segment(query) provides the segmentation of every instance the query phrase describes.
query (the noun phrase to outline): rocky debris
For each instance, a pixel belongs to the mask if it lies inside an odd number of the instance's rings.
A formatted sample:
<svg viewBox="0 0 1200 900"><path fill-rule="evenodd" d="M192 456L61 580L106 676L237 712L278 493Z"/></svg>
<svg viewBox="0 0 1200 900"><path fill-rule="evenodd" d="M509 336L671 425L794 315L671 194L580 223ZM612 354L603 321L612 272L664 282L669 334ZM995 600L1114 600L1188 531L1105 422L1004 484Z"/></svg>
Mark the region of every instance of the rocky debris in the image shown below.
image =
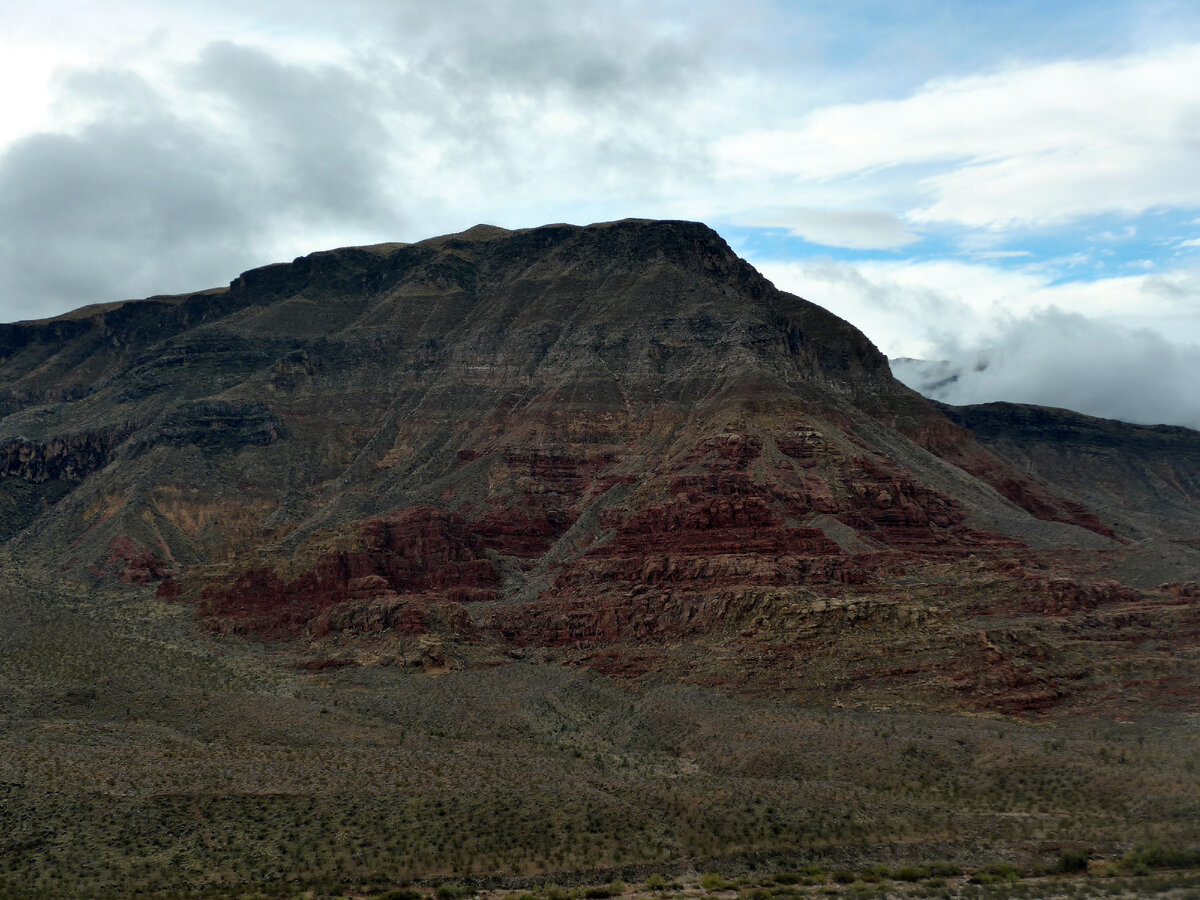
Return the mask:
<svg viewBox="0 0 1200 900"><path fill-rule="evenodd" d="M629 595L614 593L597 597L574 593L519 606L499 607L490 612L487 621L507 641L517 646L564 646L582 643L602 645L628 640L672 640L709 633L722 626L742 621L757 609L760 595L748 589L698 596L687 592L669 593L642 592Z"/></svg>
<svg viewBox="0 0 1200 900"><path fill-rule="evenodd" d="M95 575L113 574L126 584L148 585L177 574L173 566L156 556L150 549L143 546L126 536L121 536L111 539L108 546L110 553L109 558L92 570Z"/></svg>
<svg viewBox="0 0 1200 900"><path fill-rule="evenodd" d="M1169 582L1159 585L1158 590L1174 597L1190 599L1200 599L1200 586L1194 581L1184 583L1174 582Z"/></svg>
<svg viewBox="0 0 1200 900"><path fill-rule="evenodd" d="M1161 425L1147 426L1096 418L1066 410L1007 403L990 403L963 407L939 407L949 419L970 430L979 444L1056 498L1071 498L1086 505L1086 515L1105 519L1101 529L1094 528L1083 516L1072 519L1105 535L1113 528L1123 540L1154 536L1173 540L1200 532L1200 433L1187 428Z"/></svg>
<svg viewBox="0 0 1200 900"><path fill-rule="evenodd" d="M345 632L360 635L388 632L397 635L421 635L433 632L445 633L461 640L473 640L479 635L468 611L459 603L444 601L438 596L402 596L394 594L377 596L368 601L349 600L325 610L308 623L305 634L309 638L320 638L336 632Z"/></svg>
<svg viewBox="0 0 1200 900"><path fill-rule="evenodd" d="M1045 615L1067 615L1082 611L1090 611L1103 604L1135 602L1141 598L1140 593L1121 583L1109 580L1085 583L1069 578L1047 578L1027 577L1025 581L1027 596L1021 606L1025 611Z"/></svg>
<svg viewBox="0 0 1200 900"><path fill-rule="evenodd" d="M57 480L79 482L95 471L104 467L113 448L120 438L109 431L91 431L57 437L44 441L36 441L18 437L0 441L0 477L13 476L35 483Z"/></svg>
<svg viewBox="0 0 1200 900"><path fill-rule="evenodd" d="M173 577L164 577L157 585L155 596L158 599L174 600L182 596L183 592L182 587L177 579Z"/></svg>
<svg viewBox="0 0 1200 900"><path fill-rule="evenodd" d="M916 443L988 484L1009 501L1039 519L1076 525L1107 537L1116 538L1116 534L1091 511L1081 504L1053 493L1046 487L987 450L977 442L972 431L944 420L906 431Z"/></svg>

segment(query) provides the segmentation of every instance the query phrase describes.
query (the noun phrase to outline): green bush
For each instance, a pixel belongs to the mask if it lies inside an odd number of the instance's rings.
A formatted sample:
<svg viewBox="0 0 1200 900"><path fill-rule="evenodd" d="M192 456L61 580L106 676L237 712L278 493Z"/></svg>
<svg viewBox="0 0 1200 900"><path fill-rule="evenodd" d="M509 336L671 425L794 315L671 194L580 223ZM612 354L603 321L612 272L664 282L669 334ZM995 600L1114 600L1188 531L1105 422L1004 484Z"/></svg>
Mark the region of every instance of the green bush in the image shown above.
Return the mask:
<svg viewBox="0 0 1200 900"><path fill-rule="evenodd" d="M1192 849L1165 848L1154 842L1138 844L1124 856L1121 862L1122 867L1136 874L1147 874L1149 870L1160 868L1191 868L1200 867L1200 850Z"/></svg>
<svg viewBox="0 0 1200 900"><path fill-rule="evenodd" d="M421 894L413 889L403 888L389 891L379 896L377 900L421 900Z"/></svg>
<svg viewBox="0 0 1200 900"><path fill-rule="evenodd" d="M891 870L886 866L877 864L871 866L862 873L859 877L864 882L873 884L891 878Z"/></svg>
<svg viewBox="0 0 1200 900"><path fill-rule="evenodd" d="M928 871L929 875L943 878L950 877L954 877L962 875L962 869L958 866L952 863L944 862L938 862L930 864L926 867Z"/></svg>
<svg viewBox="0 0 1200 900"><path fill-rule="evenodd" d="M712 892L726 889L726 883L720 874L715 872L709 872L702 876L700 883L701 887L708 892Z"/></svg>
<svg viewBox="0 0 1200 900"><path fill-rule="evenodd" d="M583 892L583 897L589 900L602 900L620 895L624 892L625 886L623 882L616 880L606 885L599 885L586 887Z"/></svg>
<svg viewBox="0 0 1200 900"><path fill-rule="evenodd" d="M648 877L645 883L646 890L653 891L662 891L666 889L667 885L665 877L657 872Z"/></svg>
<svg viewBox="0 0 1200 900"><path fill-rule="evenodd" d="M982 885L1017 882L1020 878L1020 872L1011 865L1004 863L996 863L988 866L972 875L968 883Z"/></svg>

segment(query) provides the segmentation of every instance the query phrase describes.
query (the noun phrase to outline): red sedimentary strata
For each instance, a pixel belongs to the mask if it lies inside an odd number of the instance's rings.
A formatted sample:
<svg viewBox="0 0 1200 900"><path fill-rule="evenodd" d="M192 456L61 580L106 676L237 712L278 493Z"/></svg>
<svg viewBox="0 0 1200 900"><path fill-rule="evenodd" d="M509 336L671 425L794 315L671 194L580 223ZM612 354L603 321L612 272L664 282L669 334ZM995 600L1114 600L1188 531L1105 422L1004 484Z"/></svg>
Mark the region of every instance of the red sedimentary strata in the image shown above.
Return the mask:
<svg viewBox="0 0 1200 900"><path fill-rule="evenodd" d="M476 516L472 527L487 547L504 555L527 561L543 556L576 521L581 509L622 479L605 474L617 459L612 453L581 455L562 452L528 451L509 451L497 462L495 473L503 488L489 499L486 511ZM467 451L472 459L479 458L477 451Z"/></svg>
<svg viewBox="0 0 1200 900"><path fill-rule="evenodd" d="M1014 578L990 597L961 608L964 613L980 615L1024 613L1039 616L1063 617L1093 610L1105 604L1132 603L1141 600L1142 594L1122 583L1107 579L1088 579L1075 576L1055 575L1029 575L1020 570L1013 572L1011 560L1002 560L997 571L1015 574Z"/></svg>
<svg viewBox="0 0 1200 900"><path fill-rule="evenodd" d="M615 508L599 511L598 522L609 533L581 556L563 566L549 590L537 602L490 611L489 621L506 641L527 645L603 644L628 639L667 639L703 633L753 613L768 590L818 584L837 592L874 582L879 576L903 571L906 561L954 556L994 546L1010 550L1017 543L970 531L961 524L964 516L955 501L915 482L909 474L883 461L864 456L848 460L821 459L826 450L821 436L798 429L775 440L777 448L796 465L753 466L764 450L759 436L730 433L706 439L657 476L665 498L632 509ZM791 523L818 515L833 517L882 549L852 556L820 529Z"/></svg>
<svg viewBox="0 0 1200 900"><path fill-rule="evenodd" d="M497 599L498 575L481 541L461 516L425 505L366 520L359 529L360 549L322 554L315 566L287 582L271 568L259 567L240 574L229 587L205 589L201 609L224 629L256 632L266 637L289 638L308 632L318 635L335 628L356 627L365 630L391 629L403 633L419 633L427 627L426 607L438 604ZM437 615L462 626L462 618L444 611Z"/></svg>
<svg viewBox="0 0 1200 900"><path fill-rule="evenodd" d="M109 546L110 555L102 565L93 567L93 573L99 575L107 573L115 574L123 583L132 584L147 585L174 574L172 566L159 558L149 549L126 536L121 536L110 539Z"/></svg>

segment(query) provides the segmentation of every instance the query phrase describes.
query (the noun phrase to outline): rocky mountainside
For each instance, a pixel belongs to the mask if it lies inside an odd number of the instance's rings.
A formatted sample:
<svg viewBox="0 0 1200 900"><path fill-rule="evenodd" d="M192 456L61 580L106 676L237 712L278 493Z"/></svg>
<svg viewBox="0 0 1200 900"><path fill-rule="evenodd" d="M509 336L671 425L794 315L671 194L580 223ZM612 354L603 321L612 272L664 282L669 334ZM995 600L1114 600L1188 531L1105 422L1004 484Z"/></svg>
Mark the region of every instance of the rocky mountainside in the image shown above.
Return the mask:
<svg viewBox="0 0 1200 900"><path fill-rule="evenodd" d="M1025 407L940 408L892 379L887 360L858 330L816 305L777 290L704 225L683 222L629 221L511 231L485 226L433 240L326 251L242 274L225 289L91 307L55 319L0 327L0 534L15 557L64 576L153 588L162 603L187 603L207 630L281 640L315 666L407 662L429 669L487 665L522 657L569 663L634 681L651 675L744 689L1030 712L1071 706L1195 700L1200 609L1193 580L1200 567L1200 436L1183 429L1148 429ZM1139 650L1137 678L1128 677L1130 645Z"/></svg>

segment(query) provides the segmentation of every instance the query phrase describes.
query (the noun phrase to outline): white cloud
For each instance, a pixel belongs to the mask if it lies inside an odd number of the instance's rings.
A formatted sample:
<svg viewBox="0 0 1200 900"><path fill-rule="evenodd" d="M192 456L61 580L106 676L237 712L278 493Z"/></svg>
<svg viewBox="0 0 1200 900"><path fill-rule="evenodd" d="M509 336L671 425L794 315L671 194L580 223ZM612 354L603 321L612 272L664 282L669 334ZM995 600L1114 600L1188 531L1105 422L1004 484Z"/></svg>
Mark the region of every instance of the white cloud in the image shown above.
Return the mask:
<svg viewBox="0 0 1200 900"><path fill-rule="evenodd" d="M1187 269L1075 281L1059 281L1060 269L1034 264L1013 268L960 260L843 262L826 259L787 261L751 259L779 287L817 303L857 325L890 356L937 358L949 340L978 344L1005 324L1051 308L1126 328L1148 328L1167 340L1200 342L1200 270Z"/></svg>
<svg viewBox="0 0 1200 900"><path fill-rule="evenodd" d="M1200 270L1184 270L1061 283L1053 280L1055 273L1036 266L1011 269L962 261L849 263L827 260L757 264L778 286L821 305L859 326L888 356L945 362L936 368L899 364L895 373L916 388L936 386L929 395L956 404L1004 400L1070 408L1093 415L1146 423L1162 422L1200 428L1200 395L1193 387L1200 382Z"/></svg>
<svg viewBox="0 0 1200 900"><path fill-rule="evenodd" d="M752 227L783 228L811 243L853 249L894 249L906 246L919 240L918 236L910 231L902 220L886 212L865 210L794 208L741 216L737 220L738 224Z"/></svg>
<svg viewBox="0 0 1200 900"><path fill-rule="evenodd" d="M1200 380L1200 344L1176 344L1149 330L1127 329L1052 309L1010 322L990 337L986 345L944 347L943 365L925 368L901 364L893 368L898 377L941 401L961 405L1002 400L1071 409L1096 416L1146 424L1179 424L1200 429L1200 395L1192 389Z"/></svg>
<svg viewBox="0 0 1200 900"><path fill-rule="evenodd" d="M1195 135L1200 116L1200 46L1193 45L1120 58L1014 66L990 75L934 81L904 99L829 106L812 112L787 127L741 133L719 142L715 153L728 173L761 173L803 180L831 180L865 176L898 167L933 166L934 170L916 174L922 196L908 215L912 222L950 222L973 227L996 228L1020 224L1048 225L1100 213L1138 214L1156 206L1200 206L1200 166Z"/></svg>

